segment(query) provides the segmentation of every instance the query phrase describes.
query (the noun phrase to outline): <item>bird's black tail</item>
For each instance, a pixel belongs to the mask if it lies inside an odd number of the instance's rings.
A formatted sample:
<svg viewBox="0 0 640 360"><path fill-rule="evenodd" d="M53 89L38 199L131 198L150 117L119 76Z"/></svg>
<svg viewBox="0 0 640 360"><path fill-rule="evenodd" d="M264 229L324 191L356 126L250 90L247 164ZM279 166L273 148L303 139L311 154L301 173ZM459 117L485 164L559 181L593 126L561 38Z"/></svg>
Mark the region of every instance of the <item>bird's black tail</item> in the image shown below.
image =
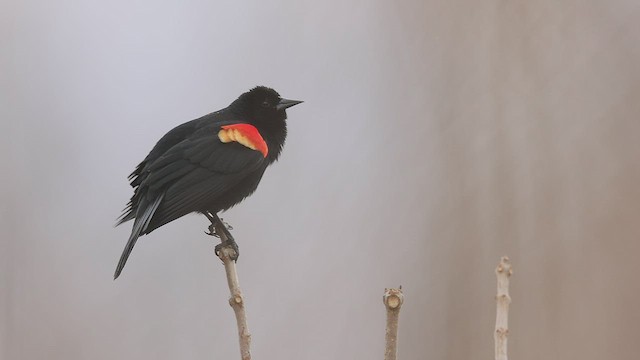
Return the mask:
<svg viewBox="0 0 640 360"><path fill-rule="evenodd" d="M143 235L147 229L150 222L159 205L164 197L164 193L161 193L152 203L145 207L138 207L138 212L142 212L140 210L145 210L140 214L136 214L134 223L131 234L121 256L114 275L114 280L118 278L122 271L132 250L136 243L139 236Z"/></svg>

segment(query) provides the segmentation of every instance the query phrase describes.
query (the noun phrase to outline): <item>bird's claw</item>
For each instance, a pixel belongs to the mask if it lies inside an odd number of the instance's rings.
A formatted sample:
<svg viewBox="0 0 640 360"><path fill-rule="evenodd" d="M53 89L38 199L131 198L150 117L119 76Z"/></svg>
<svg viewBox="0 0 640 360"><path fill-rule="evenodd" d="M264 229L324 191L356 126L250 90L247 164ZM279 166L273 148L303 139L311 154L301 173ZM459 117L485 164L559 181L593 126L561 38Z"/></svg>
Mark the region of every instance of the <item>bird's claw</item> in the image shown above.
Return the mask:
<svg viewBox="0 0 640 360"><path fill-rule="evenodd" d="M219 238L220 238L220 234L217 233L216 229L214 224L213 223L208 226L208 231L209 232L205 231L205 234ZM224 227L229 231L233 230L233 227L228 223L223 221L222 217L220 220Z"/></svg>
<svg viewBox="0 0 640 360"><path fill-rule="evenodd" d="M212 224L208 226L208 233L206 230L204 233L210 236L214 236L215 237L220 238L220 236L216 231L214 224Z"/></svg>
<svg viewBox="0 0 640 360"><path fill-rule="evenodd" d="M208 228L209 232L205 231L204 233L210 236L214 236L218 238L220 238L220 234L216 231L216 229L215 225L211 224ZM222 219L219 220L221 221L223 226L228 230L233 230L233 225L232 227L229 223L222 221Z"/></svg>

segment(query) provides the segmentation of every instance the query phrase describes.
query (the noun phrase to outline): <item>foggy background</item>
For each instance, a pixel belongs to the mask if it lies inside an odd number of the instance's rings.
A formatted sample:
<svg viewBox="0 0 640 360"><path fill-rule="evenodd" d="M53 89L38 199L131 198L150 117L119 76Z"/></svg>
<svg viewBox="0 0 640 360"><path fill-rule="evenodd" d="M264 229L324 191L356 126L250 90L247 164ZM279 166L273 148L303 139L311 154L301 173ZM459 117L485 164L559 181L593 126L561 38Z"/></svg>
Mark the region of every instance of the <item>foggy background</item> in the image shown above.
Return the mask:
<svg viewBox="0 0 640 360"><path fill-rule="evenodd" d="M0 1L0 154L2 180L0 190L0 358L5 359L230 359L239 358L235 323L221 263L213 254L214 239L203 234L208 220L192 214L141 238L119 280L111 277L132 225L112 227L132 193L126 177L163 134L174 126L226 106L243 92L259 84L274 87L284 97L306 101L289 110L289 135L281 160L269 169L255 195L222 216L232 224L242 252L238 265L256 359L382 359L384 335L383 288L402 285L406 296L400 319L400 359L484 359L493 358L495 267L501 255L508 254L514 263L508 355L515 359L633 359L639 354L640 237L640 100L640 4L636 1L311 1L245 2L191 1Z"/></svg>

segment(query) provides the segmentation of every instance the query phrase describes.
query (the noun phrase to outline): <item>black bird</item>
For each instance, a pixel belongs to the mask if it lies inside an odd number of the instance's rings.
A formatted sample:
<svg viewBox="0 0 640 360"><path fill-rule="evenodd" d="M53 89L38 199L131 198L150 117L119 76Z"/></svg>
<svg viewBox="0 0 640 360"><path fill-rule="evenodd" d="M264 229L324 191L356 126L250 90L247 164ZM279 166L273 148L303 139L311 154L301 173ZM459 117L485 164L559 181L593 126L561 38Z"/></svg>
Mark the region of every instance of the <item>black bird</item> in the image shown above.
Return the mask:
<svg viewBox="0 0 640 360"><path fill-rule="evenodd" d="M118 278L139 236L149 233L161 226L192 212L204 213L213 223L220 211L228 209L240 202L255 191L267 167L278 159L286 138L286 109L303 101L283 99L274 89L258 86L240 96L227 107L223 109L177 126L162 137L147 156L129 177L134 193L119 219L117 225L134 219L132 231L115 271L114 279Z"/></svg>

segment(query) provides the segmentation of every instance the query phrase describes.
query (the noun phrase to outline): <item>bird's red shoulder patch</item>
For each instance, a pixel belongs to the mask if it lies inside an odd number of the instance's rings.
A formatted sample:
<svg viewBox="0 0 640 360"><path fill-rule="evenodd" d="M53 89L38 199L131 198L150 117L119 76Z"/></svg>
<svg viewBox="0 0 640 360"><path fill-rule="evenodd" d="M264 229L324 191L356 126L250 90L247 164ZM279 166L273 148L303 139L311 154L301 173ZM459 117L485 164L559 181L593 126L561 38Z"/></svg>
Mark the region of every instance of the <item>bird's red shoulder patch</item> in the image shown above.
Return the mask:
<svg viewBox="0 0 640 360"><path fill-rule="evenodd" d="M239 123L241 124L224 125L218 133L218 136L221 142L226 143L234 141L239 143L249 148L261 152L265 158L268 153L268 147L257 128L249 124Z"/></svg>

